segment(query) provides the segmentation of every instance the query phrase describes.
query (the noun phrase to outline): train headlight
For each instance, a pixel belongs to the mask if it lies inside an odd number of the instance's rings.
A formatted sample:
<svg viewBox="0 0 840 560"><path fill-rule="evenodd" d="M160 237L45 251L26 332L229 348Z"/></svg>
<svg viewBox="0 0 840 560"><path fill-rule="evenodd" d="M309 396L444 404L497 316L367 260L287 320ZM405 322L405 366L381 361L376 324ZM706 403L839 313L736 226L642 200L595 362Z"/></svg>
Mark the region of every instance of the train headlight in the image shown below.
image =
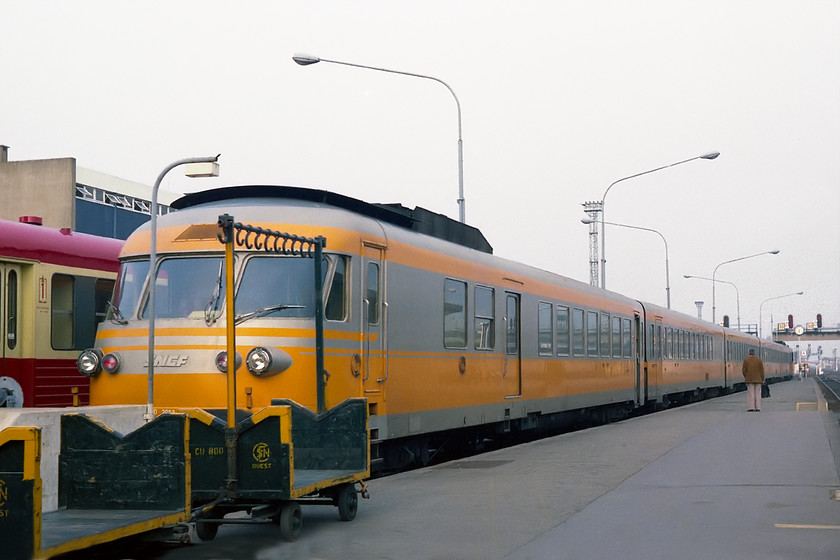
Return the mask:
<svg viewBox="0 0 840 560"><path fill-rule="evenodd" d="M101 363L101 351L96 348L91 348L83 351L77 360L77 368L82 374L89 377L93 377L99 372Z"/></svg>
<svg viewBox="0 0 840 560"><path fill-rule="evenodd" d="M292 363L292 357L284 351L277 348L267 347L255 347L249 353L246 360L246 364L250 372L254 375L260 377L266 377L280 373L290 367Z"/></svg>
<svg viewBox="0 0 840 560"><path fill-rule="evenodd" d="M119 368L121 364L121 361L118 354L114 353L108 353L102 357L102 367L106 372L111 373L115 373Z"/></svg>
<svg viewBox="0 0 840 560"><path fill-rule="evenodd" d="M223 373L227 372L227 351L222 351L215 357L215 362L217 369ZM234 370L238 369L242 365L242 360L241 355L237 352L235 355L235 366Z"/></svg>

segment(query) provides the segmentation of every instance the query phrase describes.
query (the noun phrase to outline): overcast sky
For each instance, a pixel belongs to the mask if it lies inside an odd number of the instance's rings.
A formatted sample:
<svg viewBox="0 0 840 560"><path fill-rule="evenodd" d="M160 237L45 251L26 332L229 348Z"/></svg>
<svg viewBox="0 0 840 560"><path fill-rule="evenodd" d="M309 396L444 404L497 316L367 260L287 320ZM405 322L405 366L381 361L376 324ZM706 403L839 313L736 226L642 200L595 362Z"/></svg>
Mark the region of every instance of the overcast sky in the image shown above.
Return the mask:
<svg viewBox="0 0 840 560"><path fill-rule="evenodd" d="M780 253L722 265L716 276L737 286L742 324L757 323L762 300L802 290L806 294L767 302L763 307L764 331L790 314L802 325L822 313L825 326L840 324L840 3L835 0L615 1L382 1L148 2L3 0L0 21L0 144L10 145L10 160L75 157L80 166L151 185L166 164L185 157L222 154L219 179L190 180L172 171L163 186L176 193L237 184L280 184L326 189L371 202L398 202L458 217L457 112L452 93L435 81L325 63L301 68L290 59L294 53L431 76L447 82L459 98L462 112L466 220L484 233L498 255L589 282L588 230L581 203L600 199L612 181L714 151L722 153L715 161L697 160L616 184L607 197L606 220L658 230L669 243L672 308L696 316L695 301L704 300L703 318L711 319L712 282L682 276L711 277L718 263L778 248ZM653 233L606 226L607 288L665 306L665 256L663 240ZM717 285L717 316L737 317L735 288Z"/></svg>

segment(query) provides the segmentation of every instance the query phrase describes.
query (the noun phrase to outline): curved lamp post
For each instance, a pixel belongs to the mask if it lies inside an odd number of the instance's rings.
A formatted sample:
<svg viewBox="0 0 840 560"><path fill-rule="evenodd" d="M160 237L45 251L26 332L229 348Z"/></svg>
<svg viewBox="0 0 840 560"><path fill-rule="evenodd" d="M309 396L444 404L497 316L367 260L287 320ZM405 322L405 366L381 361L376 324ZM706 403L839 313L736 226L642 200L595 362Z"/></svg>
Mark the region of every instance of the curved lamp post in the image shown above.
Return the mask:
<svg viewBox="0 0 840 560"><path fill-rule="evenodd" d="M768 302L774 300L788 297L796 295L802 295L805 293L802 291L798 292L782 295L773 297L763 300L760 305L759 333L759 338L763 337L762 336L762 328L763 320L762 315L763 305Z"/></svg>
<svg viewBox="0 0 840 560"><path fill-rule="evenodd" d="M605 265L606 261L605 254L605 230L604 226L605 210L605 200L611 188L616 184L623 181L651 173L699 159L713 160L719 156L720 152L713 152L698 156L681 161L639 173L618 179L609 185L605 191L601 199L601 287L606 289L605 274Z"/></svg>
<svg viewBox="0 0 840 560"><path fill-rule="evenodd" d="M712 277L712 287L713 291L712 296L712 309L713 315L712 322L716 324L715 305L715 279L717 270L722 265L768 254L777 255L780 251L778 250L772 250L737 258L722 262L715 267Z"/></svg>
<svg viewBox="0 0 840 560"><path fill-rule="evenodd" d="M158 192L161 183L165 175L172 169L181 165L191 165L186 172L187 177L217 177L219 168L217 161L221 154L210 157L199 157L182 159L169 164L159 175L154 185L152 193L150 226L151 232L151 239L149 269L146 281L149 290L148 365L148 384L147 409L144 418L147 422L154 418L154 407L153 403L154 387L154 359L156 284L157 273L156 268L157 255L156 246L157 236Z"/></svg>
<svg viewBox="0 0 840 560"><path fill-rule="evenodd" d="M740 319L740 302L739 291L737 287L734 283L728 281L722 280L715 280L718 282L725 283L730 285L734 287L736 292L736 302L737 320L738 330L740 331L741 324ZM702 277L690 275L684 275L684 278L691 279L700 279L714 282L716 281L711 278Z"/></svg>
<svg viewBox="0 0 840 560"><path fill-rule="evenodd" d="M461 116L461 108L460 103L453 89L445 82L435 77L419 74L339 61L326 59L311 55L296 53L292 58L294 62L302 66L307 66L320 62L324 62L384 72L416 77L435 81L447 88L455 100L457 109L458 129L458 180L459 188L457 201L459 209L459 221L465 224L465 204L463 182L463 150Z"/></svg>
<svg viewBox="0 0 840 560"><path fill-rule="evenodd" d="M671 309L670 290L669 267L669 254L667 241L662 233L654 229L630 225L611 222L605 222L601 220L601 223L631 229L653 232L660 236L665 246L665 260L666 282L666 298L667 308ZM584 224L591 224L596 223L593 219L583 219L580 221Z"/></svg>

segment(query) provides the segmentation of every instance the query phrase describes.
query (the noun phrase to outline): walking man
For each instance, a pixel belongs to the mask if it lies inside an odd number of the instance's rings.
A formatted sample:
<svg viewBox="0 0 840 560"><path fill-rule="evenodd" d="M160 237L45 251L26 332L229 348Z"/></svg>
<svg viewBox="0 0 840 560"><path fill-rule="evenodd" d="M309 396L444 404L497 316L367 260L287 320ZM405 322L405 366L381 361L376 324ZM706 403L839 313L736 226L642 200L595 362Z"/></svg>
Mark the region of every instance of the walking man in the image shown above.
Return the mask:
<svg viewBox="0 0 840 560"><path fill-rule="evenodd" d="M742 373L744 376L747 389L747 398L748 412L761 411L761 387L765 379L763 363L755 354L755 350L750 348L748 357L743 361L742 368Z"/></svg>

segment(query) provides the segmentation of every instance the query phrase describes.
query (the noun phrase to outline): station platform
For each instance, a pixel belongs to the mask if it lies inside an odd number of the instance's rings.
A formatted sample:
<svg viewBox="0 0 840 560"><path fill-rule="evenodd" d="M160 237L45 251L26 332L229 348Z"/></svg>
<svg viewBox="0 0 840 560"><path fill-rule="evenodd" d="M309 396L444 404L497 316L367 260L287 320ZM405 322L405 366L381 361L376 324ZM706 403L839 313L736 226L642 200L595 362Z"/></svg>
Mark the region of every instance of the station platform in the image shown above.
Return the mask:
<svg viewBox="0 0 840 560"><path fill-rule="evenodd" d="M488 454L371 481L371 500L360 500L358 516L352 523L336 523L335 514L314 507L305 510L305 529L300 541L280 542L276 527L242 527L220 532L216 540L168 550L162 557L168 560L208 558L318 558L504 559L508 560L553 559L793 559L799 560L840 558L840 426L834 413L828 411L814 379L794 380L773 385L760 413L747 412L745 392L496 451Z"/></svg>

